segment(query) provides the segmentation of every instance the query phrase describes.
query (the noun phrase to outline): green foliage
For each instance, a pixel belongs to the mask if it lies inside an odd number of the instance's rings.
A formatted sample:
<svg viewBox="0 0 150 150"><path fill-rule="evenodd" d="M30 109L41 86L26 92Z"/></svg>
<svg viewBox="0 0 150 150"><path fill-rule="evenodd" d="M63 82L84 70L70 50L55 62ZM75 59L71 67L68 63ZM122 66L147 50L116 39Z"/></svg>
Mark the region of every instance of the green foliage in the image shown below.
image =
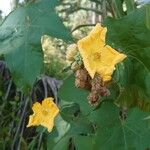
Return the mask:
<svg viewBox="0 0 150 150"><path fill-rule="evenodd" d="M73 75L71 76L67 79L66 79L64 84L61 87L59 91L59 98L60 96L62 100L70 102L74 102L80 105L80 107L81 111L85 113L89 113L90 112L92 108L89 105L87 100L88 92L84 90L78 89L76 88L74 83L75 81Z"/></svg>
<svg viewBox="0 0 150 150"><path fill-rule="evenodd" d="M114 149L118 150L122 150L133 149L140 150L148 148L150 146L148 138L150 135L148 129L149 131L149 119L147 118L150 114L150 113L145 113L140 110L137 108L130 109L123 117L121 114L122 110L120 109L111 102L106 102L101 105L99 109L94 110L87 114L88 115L82 119L84 121L86 117L88 117L93 127L93 132L86 134L79 134L78 130L84 131L82 127L82 123L81 122L77 131L77 128L70 128L75 131L70 133L72 133L76 132L76 135L72 136L75 145L77 149L81 149L86 148L89 150L101 149L106 150ZM69 122L73 122L77 127L78 123L76 118L74 121L74 114L78 114L78 116L82 116L81 109L80 111L79 105L78 105L74 103L65 103L63 108L62 106L62 110L61 114L64 119ZM73 78L68 78L70 79L67 79L64 85L60 91L61 93L61 97L66 100L69 99L69 95L75 96L76 92L76 96L80 94L80 90L77 94L77 89L74 88L68 89L68 93L66 98L66 94L64 88L66 86L70 83L73 82ZM84 112L90 111L89 110L89 109L85 107ZM130 101L130 99L126 95L125 99ZM140 91L141 90L135 88L139 93ZM132 89L133 91L133 86L129 91ZM76 100L71 100L74 101ZM68 134L69 136L69 131Z"/></svg>
<svg viewBox="0 0 150 150"><path fill-rule="evenodd" d="M1 78L0 89L1 108L2 112L0 115L2 119L0 125L4 128L0 132L0 149L9 149L12 142L11 133L18 132L15 137L20 143L17 143L19 148L33 150L38 149L49 150L80 150L84 149L89 150L148 150L150 147L149 137L150 139L150 50L149 9L149 4L136 10L134 0L107 0L105 11L108 9L108 14L112 14L115 18L108 17L104 23L107 28L107 44L121 52L126 54L127 58L121 63L117 65L113 76L113 80L107 85L111 95L101 98L101 103L96 107L89 105L87 98L89 92L75 87L75 77L72 75L65 79L58 93L58 106L60 110L59 115L55 118L54 129L50 134L42 127L38 127L35 131L31 129L32 134L27 130L27 136L25 125L27 122L25 118L21 109L26 110L29 103L26 102L25 95L21 93L21 103L18 102L18 98L14 97L8 101L9 97L5 98L5 85ZM4 56L7 63L12 74L12 77L18 89L25 93L30 92L33 84L38 75L44 72L43 67L43 55L41 43L41 37L46 34L52 37L60 38L67 42L73 40L68 30L64 25L58 16L55 11L55 6L59 5L59 0L36 0L16 9L6 17L0 27L0 55ZM64 65L55 59L56 55L48 57L51 63L45 65L46 72L55 77L65 78L67 74L59 74ZM102 10L97 10L104 1L90 0L97 6L93 9L84 7L77 6L76 10L72 9L74 3L62 3L68 10L76 12L80 10L96 12L103 14ZM43 92L45 97L49 94L48 91L54 89L48 89ZM57 96L57 91L54 90L54 95ZM21 115L22 119L15 117ZM43 87L40 89L45 89L43 81ZM17 130L13 128L18 125ZM13 114L8 112L13 110ZM24 115L28 115L25 110ZM123 10L125 6L127 11ZM28 94L27 99L31 95ZM13 120L11 125L11 120Z"/></svg>
<svg viewBox="0 0 150 150"><path fill-rule="evenodd" d="M124 119L119 116L119 109L114 105L110 103L104 103L100 109L95 112L91 113L91 118L96 122L97 126L97 133L95 137L95 141L93 145L93 149L99 149L108 150L112 149L121 150L125 150L129 149L129 150L133 149L140 150L148 148L150 145L149 141L147 137L149 137L149 120L147 119L143 119L148 116L149 116L149 113L144 113L140 111L140 110L136 108L129 110L127 114L126 115L127 118Z"/></svg>
<svg viewBox="0 0 150 150"><path fill-rule="evenodd" d="M55 5L59 2L55 1L48 0L38 1L39 2L32 3L26 6L18 8L14 11L7 17L3 23L0 28L0 50L1 48L0 54L6 54L5 58L13 75L15 81L18 86L18 88L26 90L31 87L37 76L41 73L43 65L43 57L40 40L42 35L47 34L54 37L61 38L65 40L71 40L71 38L68 31L62 23L57 15L54 10Z"/></svg>
<svg viewBox="0 0 150 150"><path fill-rule="evenodd" d="M138 61L143 67L149 71L150 69L150 65L149 61L150 61L148 53L149 53L149 49L150 45L149 41L150 35L150 31L146 28L145 21L145 7L142 8L137 10L136 10L128 15L120 19L114 20L116 19L111 18L107 18L105 23L108 29L107 35L108 43L110 44L117 49L127 54L127 56L132 58ZM119 32L116 31L119 30Z"/></svg>
<svg viewBox="0 0 150 150"><path fill-rule="evenodd" d="M146 17L145 13L146 11L145 7L139 9L134 11L130 8L127 8L130 13L126 16L119 19L107 18L105 24L108 29L107 38L107 42L113 47L127 55L127 58L124 62L117 66L116 71L114 75L114 80L117 84L119 88L119 94L115 93L114 97L106 98L106 102L109 99L114 99L117 106L114 105L111 101L103 103L100 107L92 111L91 108L86 107L86 104L83 104L84 96L86 100L87 95L81 96L80 94L81 90L76 89L74 86L72 77L68 78L65 83L60 90L60 97L66 101L78 103L81 107L81 111L79 110L79 106L76 103L73 107L72 104L68 104L66 112L70 113L76 111L86 113L89 119L93 126L95 125L95 129L93 133L73 136L75 147L78 149L86 148L90 150L94 149L111 150L109 149L122 150L133 149L140 150L145 149L150 147L148 137L150 137L149 130L150 101L149 90L149 74L150 68L149 47L150 31L146 28L145 21ZM72 118L73 115L68 117L62 114L63 118L67 121ZM127 109L128 110L120 109L116 106ZM110 88L111 92L113 91L111 86ZM82 91L83 94L86 91ZM148 110L148 113L144 112ZM74 121L76 125L78 124ZM82 100L80 99L82 96Z"/></svg>
<svg viewBox="0 0 150 150"><path fill-rule="evenodd" d="M135 106L136 105L140 107L138 103L141 101L140 103L143 103L144 107L147 105L147 107L141 109L145 110L149 110L150 97L149 92L150 88L146 85L148 84L147 80L149 80L150 66L150 56L149 58L150 43L149 45L150 32L147 28L145 24L146 14L145 16L146 11L146 7L144 7L130 13L130 14L120 19L107 18L105 23L108 29L107 35L108 43L118 50L119 50L126 54L127 58L125 62L120 65L118 65L115 78L118 74L118 83L123 90L122 96L123 94L125 98L125 100L123 100L121 95L120 100L123 101L129 106L133 105ZM139 91L142 96L141 98L139 95ZM119 30L119 32L116 31Z"/></svg>

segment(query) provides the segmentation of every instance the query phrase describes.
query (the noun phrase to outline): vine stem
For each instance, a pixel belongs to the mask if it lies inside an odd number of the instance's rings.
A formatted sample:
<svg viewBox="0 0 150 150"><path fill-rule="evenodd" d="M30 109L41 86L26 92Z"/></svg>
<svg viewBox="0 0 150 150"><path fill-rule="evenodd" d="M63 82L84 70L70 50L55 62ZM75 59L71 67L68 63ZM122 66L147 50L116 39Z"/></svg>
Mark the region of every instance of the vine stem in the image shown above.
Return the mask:
<svg viewBox="0 0 150 150"><path fill-rule="evenodd" d="M95 24L82 24L84 25L80 25L74 28L71 32L72 33L80 28L91 26L95 26Z"/></svg>

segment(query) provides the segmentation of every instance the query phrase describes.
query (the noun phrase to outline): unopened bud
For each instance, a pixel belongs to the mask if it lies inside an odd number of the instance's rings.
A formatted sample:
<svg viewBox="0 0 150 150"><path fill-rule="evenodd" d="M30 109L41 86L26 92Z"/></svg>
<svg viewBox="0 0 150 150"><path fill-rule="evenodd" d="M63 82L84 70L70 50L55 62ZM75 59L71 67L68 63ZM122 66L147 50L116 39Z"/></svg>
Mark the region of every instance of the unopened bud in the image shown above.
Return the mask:
<svg viewBox="0 0 150 150"><path fill-rule="evenodd" d="M73 61L76 54L77 54L78 50L77 48L77 44L72 44L68 46L66 53L66 59L70 61Z"/></svg>
<svg viewBox="0 0 150 150"><path fill-rule="evenodd" d="M100 103L100 96L98 92L96 91L91 91L88 97L87 97L89 101L90 104L96 106Z"/></svg>
<svg viewBox="0 0 150 150"><path fill-rule="evenodd" d="M71 70L75 71L74 72L80 69L80 65L75 61L76 62L73 62L71 66Z"/></svg>
<svg viewBox="0 0 150 150"><path fill-rule="evenodd" d="M84 89L89 90L91 89L91 85L90 80L91 80L90 76L89 76L87 71L84 69L80 69L76 71L75 76L76 78L75 83L76 87Z"/></svg>

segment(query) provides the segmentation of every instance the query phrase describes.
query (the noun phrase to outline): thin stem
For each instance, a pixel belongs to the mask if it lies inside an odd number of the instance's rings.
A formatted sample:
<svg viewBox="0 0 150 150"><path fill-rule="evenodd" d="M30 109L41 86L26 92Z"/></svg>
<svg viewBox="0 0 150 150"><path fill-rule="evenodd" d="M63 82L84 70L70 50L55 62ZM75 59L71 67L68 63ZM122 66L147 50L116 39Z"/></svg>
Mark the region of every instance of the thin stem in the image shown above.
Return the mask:
<svg viewBox="0 0 150 150"><path fill-rule="evenodd" d="M84 25L80 25L74 28L71 32L72 33L77 30L81 28L91 26L95 26L95 24L82 24Z"/></svg>

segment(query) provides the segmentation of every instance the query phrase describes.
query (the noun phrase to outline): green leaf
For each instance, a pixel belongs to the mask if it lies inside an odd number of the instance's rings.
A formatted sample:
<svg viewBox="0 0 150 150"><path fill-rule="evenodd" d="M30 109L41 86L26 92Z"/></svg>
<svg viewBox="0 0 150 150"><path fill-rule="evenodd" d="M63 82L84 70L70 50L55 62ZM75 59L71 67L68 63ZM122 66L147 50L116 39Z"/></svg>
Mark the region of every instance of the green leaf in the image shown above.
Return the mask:
<svg viewBox="0 0 150 150"><path fill-rule="evenodd" d="M97 128L97 133L95 138L95 142L93 145L93 150L97 149L108 150L114 150L112 149L119 150L129 150L134 149L139 150L143 150L149 147L150 147L149 139L150 137L150 130L149 126L150 126L149 122L150 120L146 117L149 117L150 113L145 113L141 111L137 108L131 109L126 113L127 118L124 120L119 117L119 110L114 104L108 103L104 103L101 108L91 114L91 116L92 120L96 122Z"/></svg>
<svg viewBox="0 0 150 150"><path fill-rule="evenodd" d="M63 119L60 115L56 118L55 125L56 123L56 127L58 134L57 138L55 138L55 141L58 141L64 137L69 130L70 128L70 124L64 120Z"/></svg>
<svg viewBox="0 0 150 150"><path fill-rule="evenodd" d="M62 118L68 122L74 121L75 118L81 115L81 112L79 104L73 103L72 103L62 106L61 110L60 114L61 112L61 116L64 117Z"/></svg>
<svg viewBox="0 0 150 150"><path fill-rule="evenodd" d="M131 85L127 87L124 89L122 89L122 92L121 92L119 97L118 98L115 102L118 104L119 104L119 106L125 107L129 108L127 107L135 107L135 106L140 108L141 110L150 112L150 101L148 97L145 93L142 88L136 85L132 85L131 83Z"/></svg>
<svg viewBox="0 0 150 150"><path fill-rule="evenodd" d="M68 136L67 136L62 139L57 143L56 144L53 148L52 150L67 150L69 146L69 141L70 137Z"/></svg>
<svg viewBox="0 0 150 150"><path fill-rule="evenodd" d="M59 93L58 94L61 99L68 102L72 102L76 103L80 105L81 113L82 111L84 115L85 114L89 113L92 109L92 108L89 104L87 99L88 93L87 91L80 89L76 88L75 85L75 79L73 75L71 76L65 80L63 84L59 90Z"/></svg>
<svg viewBox="0 0 150 150"><path fill-rule="evenodd" d="M70 124L68 122L64 121L60 115L58 115L55 120L55 125L56 127L54 131L53 129L53 132L49 134L48 133L47 144L47 148L50 149L58 150L60 149L65 150L67 149L70 137L68 134L67 136L67 134L70 129Z"/></svg>
<svg viewBox="0 0 150 150"><path fill-rule="evenodd" d="M132 61L127 60L126 62L117 66L116 72L114 76L114 80L115 80L119 83L117 83L120 88L120 92L119 97L116 98L115 102L117 102L120 106L125 107L139 107L141 110L150 112L150 95L149 90L150 92L150 86L149 82L150 78L150 74L139 65L137 65L137 63L135 68L133 67L135 64L134 65ZM119 76L118 78L117 80L117 76Z"/></svg>
<svg viewBox="0 0 150 150"><path fill-rule="evenodd" d="M73 136L75 135L79 135L83 134L81 135L93 134L95 132L94 127L94 126L85 115L81 113L80 106L78 104L74 103L70 103L70 105L68 104L69 105L64 105L61 110L61 115L63 119L70 123L70 129L69 134Z"/></svg>
<svg viewBox="0 0 150 150"><path fill-rule="evenodd" d="M129 57L127 58L133 59L140 63L143 67L149 71L150 71L150 41L149 43L150 35L150 30L147 29L145 23L145 14L146 10L145 7L144 7L134 11L128 15L120 19L107 18L105 22L105 26L106 25L108 29L107 36L107 43L118 50L124 53ZM119 29L119 33L118 31Z"/></svg>
<svg viewBox="0 0 150 150"><path fill-rule="evenodd" d="M135 85L141 88L137 88L138 92L142 93L142 95L145 95L145 99L140 100L142 101L143 100L142 104L147 104L148 100L150 100L149 90L150 90L148 85L149 83L145 80L150 80L150 75L149 77L150 69L150 41L149 43L150 35L150 30L148 30L145 24L145 22L146 14L145 16L146 8L144 7L141 8L136 10L132 12L128 15L120 19L107 18L105 23L108 29L107 36L107 43L119 51L120 51L126 54L127 56L126 60L122 63L118 65L117 65L115 74L114 75L114 79L117 80L119 86L124 89L128 89L125 95L130 95L131 97L135 97L134 92L130 90L129 91L131 85ZM126 104L127 102L128 104L129 100L126 96Z"/></svg>
<svg viewBox="0 0 150 150"><path fill-rule="evenodd" d="M93 150L93 146L95 141L94 142L93 136L75 136L74 138L74 142L77 150L84 150L82 149L89 150Z"/></svg>
<svg viewBox="0 0 150 150"><path fill-rule="evenodd" d="M41 45L41 36L45 34L52 36L52 37L61 38L65 40L71 40L71 35L70 37L69 32L65 27L60 19L55 12L54 9L55 5L59 2L56 0L42 0L35 2L23 7L19 7L8 16L0 27L0 54L6 54L5 58L12 73L13 73L13 77L16 83L20 89L27 89L31 87L36 78L41 72L43 64L43 55Z"/></svg>
<svg viewBox="0 0 150 150"><path fill-rule="evenodd" d="M74 107L78 107L78 105L74 104L75 105L71 104L69 108L69 105L63 107L60 113L61 115L60 117L60 115L56 118L55 122L56 128L53 132L48 135L47 141L47 145L48 149L57 150L62 149L60 150L64 150L68 149L69 143L70 143L70 139L75 137L79 135L89 135L93 133L94 133L94 131L93 124L84 116L74 116L74 111L70 111L71 109L75 110ZM64 120L63 119L63 118L67 118L67 122ZM64 117L61 117L62 116Z"/></svg>
<svg viewBox="0 0 150 150"><path fill-rule="evenodd" d="M120 86L125 88L127 86L133 83L134 83L134 78L135 78L134 76L135 74L133 66L133 61L127 58L126 58L123 63L121 63L116 66L116 70L114 74L113 78L119 85Z"/></svg>

